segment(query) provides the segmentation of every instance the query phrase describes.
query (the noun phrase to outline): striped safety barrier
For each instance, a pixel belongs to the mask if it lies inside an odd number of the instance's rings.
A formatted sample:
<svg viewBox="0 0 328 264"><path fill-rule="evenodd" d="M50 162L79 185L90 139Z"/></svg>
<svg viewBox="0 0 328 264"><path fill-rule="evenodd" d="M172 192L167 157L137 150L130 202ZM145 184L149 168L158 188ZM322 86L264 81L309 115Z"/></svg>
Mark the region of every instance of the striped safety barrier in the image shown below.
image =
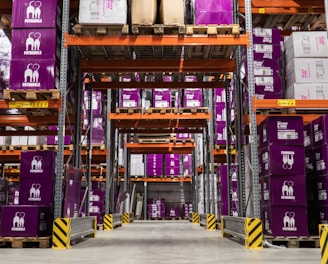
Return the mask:
<svg viewBox="0 0 328 264"><path fill-rule="evenodd" d="M69 218L59 218L54 221L53 227L52 238L52 248L55 249L65 249L70 248L70 241L71 223L71 219Z"/></svg>
<svg viewBox="0 0 328 264"><path fill-rule="evenodd" d="M129 224L130 222L130 214L128 213L124 213L123 216L123 224Z"/></svg>
<svg viewBox="0 0 328 264"><path fill-rule="evenodd" d="M111 214L105 214L104 217L104 230L106 230L110 231L114 229L113 220L113 215Z"/></svg>
<svg viewBox="0 0 328 264"><path fill-rule="evenodd" d="M192 223L199 224L200 218L199 219L199 214L195 212L193 212L192 215Z"/></svg>
<svg viewBox="0 0 328 264"><path fill-rule="evenodd" d="M214 214L207 214L207 230L216 230L216 219Z"/></svg>
<svg viewBox="0 0 328 264"><path fill-rule="evenodd" d="M320 242L321 260L321 264L328 264L328 248L327 244L328 234L328 225L324 224L320 224L319 227L319 234Z"/></svg>
<svg viewBox="0 0 328 264"><path fill-rule="evenodd" d="M262 248L263 242L262 223L260 219L256 218L246 218L245 223L245 244L246 248L251 249Z"/></svg>

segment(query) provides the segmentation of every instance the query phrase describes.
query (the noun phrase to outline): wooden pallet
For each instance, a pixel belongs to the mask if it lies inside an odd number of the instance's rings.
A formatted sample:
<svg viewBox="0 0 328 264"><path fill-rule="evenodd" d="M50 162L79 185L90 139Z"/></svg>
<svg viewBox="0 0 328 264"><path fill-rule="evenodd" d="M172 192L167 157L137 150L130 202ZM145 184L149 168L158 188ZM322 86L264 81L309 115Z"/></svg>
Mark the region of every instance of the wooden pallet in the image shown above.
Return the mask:
<svg viewBox="0 0 328 264"><path fill-rule="evenodd" d="M4 90L3 93L3 98L6 100L54 100L58 100L60 97L60 91L57 89L53 89L49 90Z"/></svg>
<svg viewBox="0 0 328 264"><path fill-rule="evenodd" d="M181 217L166 217L166 220L173 220L173 221L177 220L181 220Z"/></svg>
<svg viewBox="0 0 328 264"><path fill-rule="evenodd" d="M97 224L97 230L104 230L104 224Z"/></svg>
<svg viewBox="0 0 328 264"><path fill-rule="evenodd" d="M278 237L264 236L264 240L268 241L270 244L278 246L284 246L288 248L319 248L320 246L319 236L301 237Z"/></svg>
<svg viewBox="0 0 328 264"><path fill-rule="evenodd" d="M82 35L86 36L95 35L125 35L129 34L129 26L127 25L85 25L78 24L74 25L73 30L76 35Z"/></svg>
<svg viewBox="0 0 328 264"><path fill-rule="evenodd" d="M37 248L48 248L50 247L51 237L0 237L0 243L1 247L21 248L32 248L30 247Z"/></svg>
<svg viewBox="0 0 328 264"><path fill-rule="evenodd" d="M173 25L165 24L153 24L155 25L147 24L133 24L131 28L132 34L149 35L153 35L153 34L157 35L161 35L166 34L166 35L179 34L185 34L186 32L186 28L184 24L171 24Z"/></svg>
<svg viewBox="0 0 328 264"><path fill-rule="evenodd" d="M44 150L58 150L58 145L43 145L42 148ZM68 150L72 151L74 149L74 145L72 144L68 144L70 145L64 145L64 150Z"/></svg>
<svg viewBox="0 0 328 264"><path fill-rule="evenodd" d="M178 139L174 137L173 136L170 140L171 143L183 143L181 144L190 143L194 143L194 139L191 138L187 139Z"/></svg>
<svg viewBox="0 0 328 264"><path fill-rule="evenodd" d="M229 25L223 24L219 25L215 24L210 24L212 25L186 25L186 35L235 35L239 35L240 33L240 25L238 24L227 24Z"/></svg>
<svg viewBox="0 0 328 264"><path fill-rule="evenodd" d="M149 108L144 112L149 113L158 113L162 114L171 113L176 113L174 114L178 113L178 108L158 108L153 107Z"/></svg>
<svg viewBox="0 0 328 264"><path fill-rule="evenodd" d="M151 217L147 219L151 220L155 220L158 221L156 220L161 221L166 219L163 217Z"/></svg>
<svg viewBox="0 0 328 264"><path fill-rule="evenodd" d="M179 113L208 113L209 111L208 107L194 107L190 108L179 108Z"/></svg>
<svg viewBox="0 0 328 264"><path fill-rule="evenodd" d="M140 108L117 108L116 111L117 114L126 113L130 114L137 113L141 113L142 111L142 109Z"/></svg>
<svg viewBox="0 0 328 264"><path fill-rule="evenodd" d="M138 142L138 143L147 144L149 143L160 144L170 143L170 138L146 138L140 139L139 137Z"/></svg>
<svg viewBox="0 0 328 264"><path fill-rule="evenodd" d="M41 146L39 145L9 145L11 146L5 145L7 146L1 146L6 148L6 150L14 151L15 150L41 150Z"/></svg>
<svg viewBox="0 0 328 264"><path fill-rule="evenodd" d="M106 149L105 144L92 144L91 147L92 150L104 150ZM82 147L84 150L87 146L88 145L82 145Z"/></svg>

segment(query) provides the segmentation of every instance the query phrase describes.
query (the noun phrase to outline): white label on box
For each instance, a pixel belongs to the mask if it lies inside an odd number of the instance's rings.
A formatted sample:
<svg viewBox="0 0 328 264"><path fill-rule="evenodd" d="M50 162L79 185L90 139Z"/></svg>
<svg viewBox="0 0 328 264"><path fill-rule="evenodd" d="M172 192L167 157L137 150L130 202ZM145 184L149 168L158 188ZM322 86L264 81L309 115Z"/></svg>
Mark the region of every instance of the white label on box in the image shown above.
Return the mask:
<svg viewBox="0 0 328 264"><path fill-rule="evenodd" d="M298 133L294 130L278 130L277 133L277 137L279 140L283 140L292 139L290 140L298 139Z"/></svg>
<svg viewBox="0 0 328 264"><path fill-rule="evenodd" d="M270 76L273 75L273 71L272 68L266 67L263 67L259 68L254 68L254 74L255 76L258 75Z"/></svg>
<svg viewBox="0 0 328 264"><path fill-rule="evenodd" d="M168 101L155 101L155 107L169 107L169 105Z"/></svg>
<svg viewBox="0 0 328 264"><path fill-rule="evenodd" d="M124 100L123 103L123 107L136 107L137 106L137 102L132 100Z"/></svg>
<svg viewBox="0 0 328 264"><path fill-rule="evenodd" d="M254 50L258 53L272 53L273 51L273 47L272 45L260 44L255 44L254 46Z"/></svg>
<svg viewBox="0 0 328 264"><path fill-rule="evenodd" d="M272 31L271 29L259 28L255 28L254 31L254 35L260 37L271 37L272 35Z"/></svg>
<svg viewBox="0 0 328 264"><path fill-rule="evenodd" d="M273 85L274 81L273 77L255 77L255 84L258 85Z"/></svg>
<svg viewBox="0 0 328 264"><path fill-rule="evenodd" d="M200 105L200 101L196 100L187 100L186 105L188 107L199 107Z"/></svg>

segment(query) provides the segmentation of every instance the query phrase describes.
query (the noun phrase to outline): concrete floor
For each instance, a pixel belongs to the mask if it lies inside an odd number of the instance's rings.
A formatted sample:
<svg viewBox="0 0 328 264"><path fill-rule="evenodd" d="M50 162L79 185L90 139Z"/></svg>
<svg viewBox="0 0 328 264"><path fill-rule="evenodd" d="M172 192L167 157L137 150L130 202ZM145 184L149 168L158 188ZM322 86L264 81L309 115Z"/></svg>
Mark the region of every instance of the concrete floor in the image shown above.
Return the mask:
<svg viewBox="0 0 328 264"><path fill-rule="evenodd" d="M98 231L97 238L84 241L75 245L69 250L35 249L8 249L0 248L0 263L11 264L17 263L42 264L46 263L71 264L97 263L152 264L188 264L195 263L200 264L257 263L279 263L298 264L302 263L311 264L316 264L320 263L320 250L316 248L283 249L269 248L258 250L247 250L240 244L228 239L222 238L220 231L208 231L198 225L185 221L137 221L130 224L111 231Z"/></svg>

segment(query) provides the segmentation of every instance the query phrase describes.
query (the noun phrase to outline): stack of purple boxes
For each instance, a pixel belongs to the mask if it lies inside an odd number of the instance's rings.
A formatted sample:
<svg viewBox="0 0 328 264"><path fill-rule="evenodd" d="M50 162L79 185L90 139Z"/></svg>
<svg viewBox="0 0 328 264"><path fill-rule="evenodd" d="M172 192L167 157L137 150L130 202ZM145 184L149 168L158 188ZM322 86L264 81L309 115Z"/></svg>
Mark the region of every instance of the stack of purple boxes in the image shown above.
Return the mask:
<svg viewBox="0 0 328 264"><path fill-rule="evenodd" d="M52 210L54 195L56 156L56 152L52 151L27 151L21 153L19 205L13 205L3 206L2 211L3 216L2 218L1 235L3 236L16 237L26 237L47 236L51 234L52 218Z"/></svg>
<svg viewBox="0 0 328 264"><path fill-rule="evenodd" d="M154 107L163 108L171 107L171 93L170 89L166 88L162 89L154 89L153 92L153 105Z"/></svg>
<svg viewBox="0 0 328 264"><path fill-rule="evenodd" d="M192 154L183 154L183 175L184 177L191 176L193 172L192 167Z"/></svg>
<svg viewBox="0 0 328 264"><path fill-rule="evenodd" d="M148 219L155 218L164 218L165 216L165 208L166 210L165 203L165 199L155 198L157 199L150 199L148 200L147 209L147 213Z"/></svg>
<svg viewBox="0 0 328 264"><path fill-rule="evenodd" d="M275 236L308 236L307 200L306 193L305 158L303 127L303 119L299 116L270 116L263 121L259 126L258 132L259 144L260 175L261 191L261 214L265 232L270 235Z"/></svg>
<svg viewBox="0 0 328 264"><path fill-rule="evenodd" d="M254 57L254 77L255 93L258 99L277 99L282 98L282 93L283 89L282 84L282 78L280 73L281 65L281 48L280 44L281 38L279 29L274 29L254 28L253 31L253 39L254 47L253 51ZM247 80L248 73L247 66L247 61L246 63L245 75ZM248 98L248 94L246 92L246 98Z"/></svg>
<svg viewBox="0 0 328 264"><path fill-rule="evenodd" d="M238 209L238 196L237 173L238 168L236 164L231 164L231 169L232 173L231 180L231 190L228 189L229 177L228 168L227 164L223 164L218 167L217 171L218 179L217 189L218 195L218 208L219 218L223 215L228 215L232 214L232 216L239 216ZM231 208L229 213L229 206L230 196L231 198Z"/></svg>
<svg viewBox="0 0 328 264"><path fill-rule="evenodd" d="M57 0L43 0L35 1L23 0L21 1L13 1L12 26L12 56L10 80L10 89L36 89L53 89L57 87L58 73L56 61L57 35L56 23L57 15Z"/></svg>
<svg viewBox="0 0 328 264"><path fill-rule="evenodd" d="M233 4L231 0L225 1L227 0L195 0L195 19L196 25L209 24L232 24L233 22Z"/></svg>
<svg viewBox="0 0 328 264"><path fill-rule="evenodd" d="M180 154L166 154L165 157L165 175L171 177L180 175Z"/></svg>
<svg viewBox="0 0 328 264"><path fill-rule="evenodd" d="M179 208L175 207L169 207L171 208L166 208L166 217L169 218L176 218L180 217L180 212Z"/></svg>
<svg viewBox="0 0 328 264"><path fill-rule="evenodd" d="M92 125L92 138L91 143L94 144L104 144L105 140L105 132L104 128L106 119L105 120L105 115L103 109L104 96L102 92L100 91L92 91L91 101L92 109L92 118L93 116ZM84 97L82 106L83 112L83 125L85 130L89 129L88 128L88 106L89 108L88 100L90 93L89 91L84 91ZM83 144L86 144L87 140L85 136Z"/></svg>
<svg viewBox="0 0 328 264"><path fill-rule="evenodd" d="M65 176L66 174L65 181L65 185L64 190L65 188L65 194L63 208L63 217L67 217L69 218L74 217L78 217L79 215L80 204L81 200L80 201L81 191L82 171L72 166L68 166L66 167Z"/></svg>
<svg viewBox="0 0 328 264"><path fill-rule="evenodd" d="M183 107L188 107L186 108L193 107L202 107L203 103L202 90L201 88L190 88L192 89L187 88L183 90ZM197 76L185 76L184 81L187 82L197 82Z"/></svg>
<svg viewBox="0 0 328 264"><path fill-rule="evenodd" d="M120 90L120 107L125 108L137 108L141 107L141 102L140 93L139 89L135 88L130 88L132 89L126 88L124 88ZM131 81L131 77L130 76L126 76L122 75L124 76L120 76L120 82L129 82Z"/></svg>
<svg viewBox="0 0 328 264"><path fill-rule="evenodd" d="M47 145L57 145L58 143L58 136L47 136ZM72 142L71 140L71 136L69 135L65 135L64 138L64 144L67 145L71 144ZM49 125L49 130L52 130L57 131L59 127L52 125L50 127Z"/></svg>
<svg viewBox="0 0 328 264"><path fill-rule="evenodd" d="M317 119L312 121L313 141L313 145L312 156L314 159L315 170L317 185L318 193L319 207L320 223L327 224L328 222L328 115L325 114Z"/></svg>
<svg viewBox="0 0 328 264"><path fill-rule="evenodd" d="M183 203L182 206L182 218L185 219L189 217L189 214L193 212L193 207L192 203Z"/></svg>
<svg viewBox="0 0 328 264"><path fill-rule="evenodd" d="M102 223L104 214L105 212L105 191L99 189L95 190L90 190L90 195L89 212L89 216L95 216L97 219L97 223L100 224ZM86 215L86 211L85 202L82 206L82 216ZM81 200L84 196L86 191L82 191L81 194Z"/></svg>
<svg viewBox="0 0 328 264"><path fill-rule="evenodd" d="M147 154L146 159L146 172L148 177L162 177L163 175L163 155L161 154Z"/></svg>

